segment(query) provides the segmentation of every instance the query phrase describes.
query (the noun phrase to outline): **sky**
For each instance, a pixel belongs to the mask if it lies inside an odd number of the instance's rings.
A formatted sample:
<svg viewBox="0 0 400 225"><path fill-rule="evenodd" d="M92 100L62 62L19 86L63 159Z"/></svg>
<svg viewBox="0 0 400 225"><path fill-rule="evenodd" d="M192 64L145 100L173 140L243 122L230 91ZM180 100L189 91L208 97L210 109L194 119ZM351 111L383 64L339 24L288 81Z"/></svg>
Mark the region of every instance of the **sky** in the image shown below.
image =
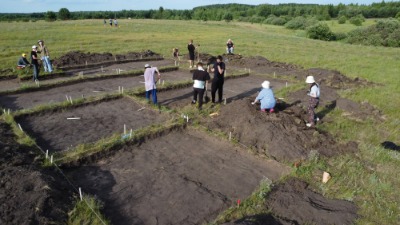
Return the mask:
<svg viewBox="0 0 400 225"><path fill-rule="evenodd" d="M191 9L195 7L214 4L219 4L236 3L256 5L263 4L297 3L302 4L310 3L317 4L332 4L336 5L340 3L347 4L353 3L356 4L370 4L374 2L381 2L381 0L251 0L253 1L245 0L165 0L149 0L145 1L141 0L1 0L1 4L0 13L20 13L43 12L51 11L58 12L60 8L66 8L70 11L108 11L131 10L140 10L159 9L159 7L163 7L165 9ZM388 3L390 0L386 0Z"/></svg>

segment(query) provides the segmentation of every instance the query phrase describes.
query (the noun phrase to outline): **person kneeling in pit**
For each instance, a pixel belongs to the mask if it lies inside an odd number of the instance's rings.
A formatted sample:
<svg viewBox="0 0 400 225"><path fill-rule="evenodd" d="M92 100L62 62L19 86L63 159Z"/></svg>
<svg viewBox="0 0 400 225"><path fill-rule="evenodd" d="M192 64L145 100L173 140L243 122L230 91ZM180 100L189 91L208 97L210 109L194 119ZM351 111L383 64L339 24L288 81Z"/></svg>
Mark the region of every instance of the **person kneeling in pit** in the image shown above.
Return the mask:
<svg viewBox="0 0 400 225"><path fill-rule="evenodd" d="M27 55L24 52L21 57L19 59L17 63L17 65L18 69L22 69L28 66L32 66L31 65L27 59L26 58Z"/></svg>
<svg viewBox="0 0 400 225"><path fill-rule="evenodd" d="M269 81L265 81L261 84L262 88L260 92L252 104L256 104L259 100L261 104L261 111L264 112L269 111L270 113L274 112L274 108L276 104L276 100L274 96L274 94L271 88L270 87L270 83Z"/></svg>

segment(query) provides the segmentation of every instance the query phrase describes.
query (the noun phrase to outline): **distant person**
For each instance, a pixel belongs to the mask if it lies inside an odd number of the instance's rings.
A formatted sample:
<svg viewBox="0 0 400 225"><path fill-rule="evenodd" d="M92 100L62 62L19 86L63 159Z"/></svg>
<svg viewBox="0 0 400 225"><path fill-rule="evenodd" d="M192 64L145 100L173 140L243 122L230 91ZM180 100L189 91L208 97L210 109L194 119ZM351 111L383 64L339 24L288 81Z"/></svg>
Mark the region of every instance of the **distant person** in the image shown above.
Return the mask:
<svg viewBox="0 0 400 225"><path fill-rule="evenodd" d="M195 51L196 47L193 45L193 41L192 38L189 42L187 47L189 52L189 58L190 68L193 68L194 67Z"/></svg>
<svg viewBox="0 0 400 225"><path fill-rule="evenodd" d="M218 103L220 103L222 102L223 90L224 80L225 68L225 64L221 55L218 55L216 61L213 68L212 67L211 71L214 72L214 78L213 78L211 90L212 102L215 103L215 95L217 90L218 90L218 94L219 100L218 98Z"/></svg>
<svg viewBox="0 0 400 225"><path fill-rule="evenodd" d="M114 26L117 27L118 27L118 23L117 19L114 19Z"/></svg>
<svg viewBox="0 0 400 225"><path fill-rule="evenodd" d="M231 39L228 39L227 43L226 44L227 47L226 48L227 53L229 54L233 54L234 52L234 46L235 48L234 44Z"/></svg>
<svg viewBox="0 0 400 225"><path fill-rule="evenodd" d="M110 17L109 22L109 23L112 28L113 24L113 21Z"/></svg>
<svg viewBox="0 0 400 225"><path fill-rule="evenodd" d="M179 55L179 49L177 48L173 48L173 52L172 54L175 62L175 66L178 65L179 65L180 58Z"/></svg>
<svg viewBox="0 0 400 225"><path fill-rule="evenodd" d="M307 76L306 81L306 83L310 85L309 88L307 95L310 97L309 102L308 109L309 119L309 123L306 124L307 127L311 127L315 126L315 121L317 121L320 119L319 118L315 116L315 114L314 109L317 108L318 104L319 104L320 90L319 86L315 81L314 77L312 76Z"/></svg>
<svg viewBox="0 0 400 225"><path fill-rule="evenodd" d="M38 81L39 73L39 63L38 61L39 59L37 55L37 47L35 44L33 47L32 45L31 58L31 63L33 67L33 81Z"/></svg>
<svg viewBox="0 0 400 225"><path fill-rule="evenodd" d="M198 109L200 110L202 109L203 101L203 97L206 90L207 92L208 81L210 80L210 76L208 72L204 70L202 62L198 62L197 65L197 70L193 72L193 76L192 78L194 82L193 87L193 97L192 104L196 104L197 100L197 97L199 97L198 103Z"/></svg>
<svg viewBox="0 0 400 225"><path fill-rule="evenodd" d="M156 85L157 81L161 78L161 75L157 67L152 67L148 64L145 65L144 77L145 81L146 98L149 102L150 100L150 95L152 95L152 99L154 104L157 104L157 94ZM157 71L158 76L156 77L155 78L155 74Z"/></svg>
<svg viewBox="0 0 400 225"><path fill-rule="evenodd" d="M103 23L105 27L107 24L107 22L105 18Z"/></svg>
<svg viewBox="0 0 400 225"><path fill-rule="evenodd" d="M38 51L41 55L41 59L44 67L44 71L47 72L51 73L53 71L51 63L49 51L46 45L45 45L43 40L39 40L38 42L39 46L39 51Z"/></svg>
<svg viewBox="0 0 400 225"><path fill-rule="evenodd" d="M261 104L261 111L264 112L269 111L270 113L274 112L274 108L276 104L276 100L273 92L271 88L270 87L270 83L269 81L265 81L261 84L262 88L261 91L252 103L253 104L257 103L259 100Z"/></svg>
<svg viewBox="0 0 400 225"><path fill-rule="evenodd" d="M21 57L19 59L17 63L17 67L21 69L31 65L27 59L26 58L27 54L26 56L26 53L23 53Z"/></svg>

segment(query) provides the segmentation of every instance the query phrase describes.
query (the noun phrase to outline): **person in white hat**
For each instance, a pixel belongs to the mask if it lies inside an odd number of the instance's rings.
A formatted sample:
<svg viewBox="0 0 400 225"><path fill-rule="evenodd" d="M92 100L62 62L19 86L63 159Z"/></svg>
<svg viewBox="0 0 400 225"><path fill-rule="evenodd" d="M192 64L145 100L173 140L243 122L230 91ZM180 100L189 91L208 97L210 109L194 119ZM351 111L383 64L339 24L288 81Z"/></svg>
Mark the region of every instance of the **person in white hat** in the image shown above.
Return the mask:
<svg viewBox="0 0 400 225"><path fill-rule="evenodd" d="M38 59L39 61L37 54L37 46L35 45L32 46L31 57L31 63L33 67L33 81L38 81L39 73L39 64Z"/></svg>
<svg viewBox="0 0 400 225"><path fill-rule="evenodd" d="M275 100L274 94L271 88L270 87L270 83L269 81L265 81L261 84L262 88L261 91L252 103L253 105L260 101L261 105L261 111L266 113L267 109L270 113L274 112L274 108L276 104L276 98Z"/></svg>
<svg viewBox="0 0 400 225"><path fill-rule="evenodd" d="M161 78L161 75L157 67L152 67L148 64L146 64L144 70L145 68L144 75L145 82L146 98L149 102L150 100L150 95L152 95L152 99L154 104L157 104L157 94L156 85L157 81ZM158 76L157 78L154 76L157 71Z"/></svg>
<svg viewBox="0 0 400 225"><path fill-rule="evenodd" d="M309 88L309 90L307 94L308 95L310 96L308 108L309 119L309 123L306 124L307 127L310 127L315 126L315 120L319 120L319 119L315 117L315 113L314 110L318 105L319 104L320 90L319 86L316 82L313 76L307 76L306 81L306 83L310 85Z"/></svg>

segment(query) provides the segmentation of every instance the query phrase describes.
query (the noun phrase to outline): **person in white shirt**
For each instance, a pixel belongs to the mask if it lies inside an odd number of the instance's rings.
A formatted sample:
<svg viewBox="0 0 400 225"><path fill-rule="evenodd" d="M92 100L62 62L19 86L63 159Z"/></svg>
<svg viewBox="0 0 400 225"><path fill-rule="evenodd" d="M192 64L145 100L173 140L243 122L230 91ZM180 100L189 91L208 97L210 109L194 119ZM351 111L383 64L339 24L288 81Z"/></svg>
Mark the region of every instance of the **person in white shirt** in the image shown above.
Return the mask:
<svg viewBox="0 0 400 225"><path fill-rule="evenodd" d="M150 95L152 95L152 99L154 104L157 104L157 94L156 85L157 81L161 78L161 75L157 67L152 67L148 64L145 65L144 77L145 81L146 98L149 102L150 100ZM156 77L155 78L155 74L157 71L158 76Z"/></svg>
<svg viewBox="0 0 400 225"><path fill-rule="evenodd" d="M313 76L307 76L306 81L310 86L309 85L309 90L307 94L309 96L310 96L308 108L309 119L309 123L306 124L307 127L311 127L315 126L315 121L318 120L316 121L320 120L315 116L315 112L314 109L318 106L319 102L320 94L320 89L319 85L315 82L315 80Z"/></svg>

